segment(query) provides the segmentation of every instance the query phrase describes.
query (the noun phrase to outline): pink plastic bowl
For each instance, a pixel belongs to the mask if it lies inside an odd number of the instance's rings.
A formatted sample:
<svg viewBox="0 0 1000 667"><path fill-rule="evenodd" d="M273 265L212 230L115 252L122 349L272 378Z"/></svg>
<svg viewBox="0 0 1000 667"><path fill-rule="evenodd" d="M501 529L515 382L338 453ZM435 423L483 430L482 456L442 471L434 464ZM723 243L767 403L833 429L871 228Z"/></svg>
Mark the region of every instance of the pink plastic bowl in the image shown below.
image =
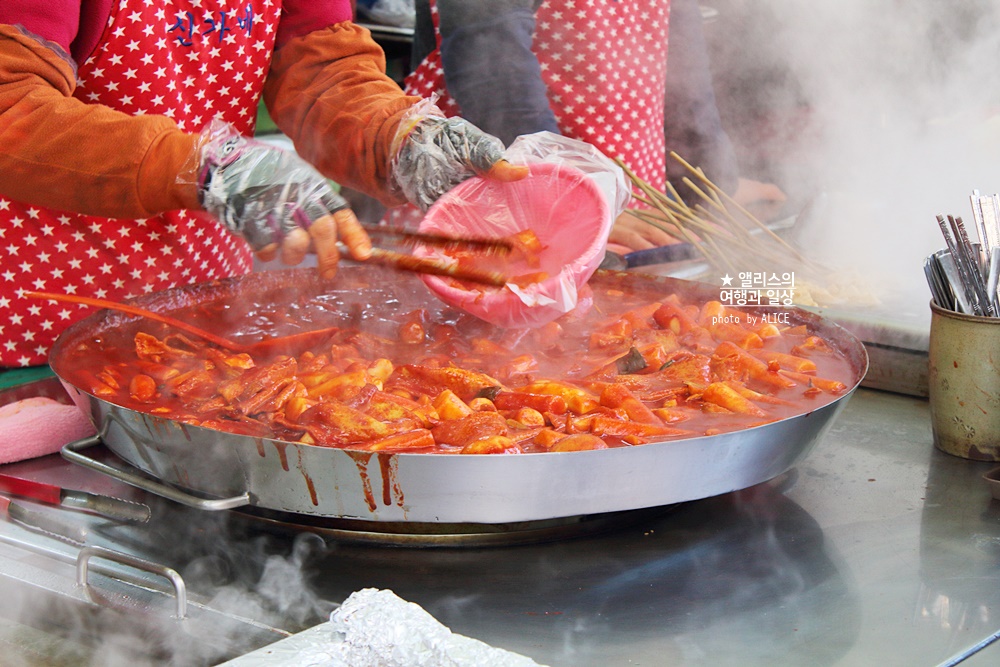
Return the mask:
<svg viewBox="0 0 1000 667"><path fill-rule="evenodd" d="M478 238L504 237L530 228L544 245L539 257L541 266L531 270L547 272L549 278L520 290L520 295L509 287L471 286L465 289L437 276L421 276L428 287L445 303L464 310L488 322L505 327L536 327L551 321L574 309L587 282L603 259L611 223L609 205L593 179L574 167L552 163L530 164L530 175L520 181L505 183L478 177L463 182L441 197L428 211L420 226L420 231ZM421 254L433 255L436 251L424 249Z"/></svg>

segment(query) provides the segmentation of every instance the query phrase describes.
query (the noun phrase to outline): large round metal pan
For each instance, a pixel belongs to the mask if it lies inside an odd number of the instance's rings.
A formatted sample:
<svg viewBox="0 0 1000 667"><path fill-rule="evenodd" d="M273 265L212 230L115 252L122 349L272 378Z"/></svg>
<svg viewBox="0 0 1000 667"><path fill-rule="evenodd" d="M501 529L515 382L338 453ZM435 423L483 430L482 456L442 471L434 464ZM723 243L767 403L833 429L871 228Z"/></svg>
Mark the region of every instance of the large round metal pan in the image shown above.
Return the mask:
<svg viewBox="0 0 1000 667"><path fill-rule="evenodd" d="M793 323L806 323L848 357L854 373L846 393L816 410L742 431L604 450L512 455L365 453L232 434L193 426L114 405L72 385L67 351L109 329L135 325L135 318L104 310L70 327L55 344L49 361L79 406L91 415L105 445L120 458L171 487L199 498L222 499L219 506L246 505L267 510L368 521L497 524L579 516L661 506L718 495L764 482L795 466L818 442L864 377L868 359L862 343L840 326L797 308L784 308ZM319 293L342 288L343 294L370 301L373 297L351 280L374 267L344 266L332 283L319 280L310 270L253 274L244 278L177 289L137 299L135 304L164 313L214 299L265 301L288 298L289 291ZM718 298L718 289L686 281L628 273L599 271L592 280L593 285L611 284L625 290L642 289L664 294L680 291L701 299ZM433 299L415 277L389 273L366 284L406 286L407 298L421 301L431 312L444 307Z"/></svg>

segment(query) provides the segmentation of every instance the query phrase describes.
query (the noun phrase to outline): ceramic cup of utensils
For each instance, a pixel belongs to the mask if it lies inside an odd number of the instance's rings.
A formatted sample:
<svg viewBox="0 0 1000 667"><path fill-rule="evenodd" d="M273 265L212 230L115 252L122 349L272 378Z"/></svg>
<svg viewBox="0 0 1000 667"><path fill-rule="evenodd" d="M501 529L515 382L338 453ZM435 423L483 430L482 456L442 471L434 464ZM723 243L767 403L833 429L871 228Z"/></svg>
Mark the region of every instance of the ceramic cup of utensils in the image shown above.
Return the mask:
<svg viewBox="0 0 1000 667"><path fill-rule="evenodd" d="M932 311L928 356L929 369L928 377L929 401L935 446L944 452L967 459L990 461L1000 460L1000 317L974 316L942 308L932 301L930 305Z"/></svg>

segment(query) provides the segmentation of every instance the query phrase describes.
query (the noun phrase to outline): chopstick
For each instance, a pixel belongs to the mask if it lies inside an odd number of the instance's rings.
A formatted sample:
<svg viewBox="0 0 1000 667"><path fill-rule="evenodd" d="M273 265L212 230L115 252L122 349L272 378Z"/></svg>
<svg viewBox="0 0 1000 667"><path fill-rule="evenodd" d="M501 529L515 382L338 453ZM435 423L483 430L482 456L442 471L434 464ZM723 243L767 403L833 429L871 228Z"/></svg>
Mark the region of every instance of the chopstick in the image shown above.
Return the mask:
<svg viewBox="0 0 1000 667"><path fill-rule="evenodd" d="M961 289L969 304L970 314L981 316L996 316L995 299L988 291L989 277L983 275L982 267L984 263L978 250L973 247L961 217L947 216L937 215L936 219L945 241L948 253L956 266L959 285L952 285L953 290Z"/></svg>
<svg viewBox="0 0 1000 667"><path fill-rule="evenodd" d="M512 244L504 239L476 238L455 237L443 234L419 232L396 226L362 222L361 225L370 236L374 235L396 237L405 245L431 245L453 249L473 249L485 252L507 253L513 248Z"/></svg>
<svg viewBox="0 0 1000 667"><path fill-rule="evenodd" d="M975 316L1000 317L1000 296L997 291L1000 280L1000 199L999 195L981 196L978 190L974 190L970 198L974 222L972 226L979 243L973 243L968 229L961 217L937 215L936 220L947 247L930 255L925 265L925 274L935 302L943 308Z"/></svg>
<svg viewBox="0 0 1000 667"><path fill-rule="evenodd" d="M369 261L405 271L450 277L459 280L497 287L504 287L509 279L499 272L485 271L434 258L422 258L377 247L373 247Z"/></svg>
<svg viewBox="0 0 1000 667"><path fill-rule="evenodd" d="M375 246L370 257L367 261L404 271L449 277L459 280L496 287L504 287L508 281L507 276L495 271L488 271L461 265L443 258L419 257L389 249ZM362 223L362 227L372 236L396 237L400 245L415 246L428 245L447 250L470 250L484 255L505 254L513 249L512 243L505 239L455 237L443 234L419 232L396 226L371 223Z"/></svg>

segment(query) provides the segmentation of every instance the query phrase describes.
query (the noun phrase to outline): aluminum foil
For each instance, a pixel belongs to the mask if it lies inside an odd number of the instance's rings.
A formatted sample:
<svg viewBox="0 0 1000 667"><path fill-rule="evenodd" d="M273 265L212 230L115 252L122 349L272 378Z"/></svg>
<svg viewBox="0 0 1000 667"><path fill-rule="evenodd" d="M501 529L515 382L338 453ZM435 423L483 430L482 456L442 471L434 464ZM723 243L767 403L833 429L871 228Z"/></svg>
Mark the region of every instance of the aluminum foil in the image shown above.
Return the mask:
<svg viewBox="0 0 1000 667"><path fill-rule="evenodd" d="M328 622L227 663L223 667L480 667L485 664L494 667L545 667L524 656L491 646L481 641L454 633L417 604L403 600L390 591L368 588L353 593L332 614Z"/></svg>

